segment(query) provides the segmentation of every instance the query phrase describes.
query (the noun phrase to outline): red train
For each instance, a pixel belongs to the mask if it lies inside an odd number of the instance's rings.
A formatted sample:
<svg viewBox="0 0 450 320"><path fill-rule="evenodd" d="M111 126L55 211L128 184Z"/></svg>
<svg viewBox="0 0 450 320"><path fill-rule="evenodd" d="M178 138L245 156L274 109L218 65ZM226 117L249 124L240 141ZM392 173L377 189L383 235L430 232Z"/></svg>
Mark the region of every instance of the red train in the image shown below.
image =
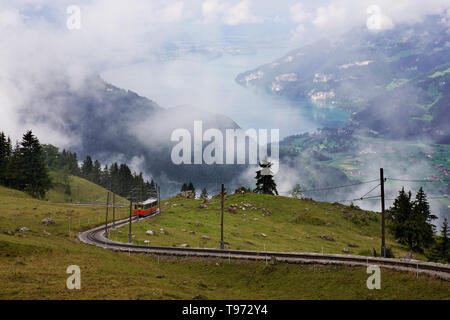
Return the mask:
<svg viewBox="0 0 450 320"><path fill-rule="evenodd" d="M158 203L158 199L156 198L150 198L143 202L137 203L135 204L133 213L134 215L145 216L151 215L155 213L159 210Z"/></svg>

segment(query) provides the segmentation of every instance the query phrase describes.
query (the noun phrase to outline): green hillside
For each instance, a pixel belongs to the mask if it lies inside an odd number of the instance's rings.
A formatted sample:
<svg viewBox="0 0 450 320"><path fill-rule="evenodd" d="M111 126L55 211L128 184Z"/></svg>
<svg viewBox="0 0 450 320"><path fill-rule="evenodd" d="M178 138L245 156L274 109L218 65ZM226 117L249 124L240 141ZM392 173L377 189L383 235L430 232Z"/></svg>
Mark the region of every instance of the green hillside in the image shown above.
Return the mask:
<svg viewBox="0 0 450 320"><path fill-rule="evenodd" d="M334 203L318 202L310 200L301 200L285 197L248 193L243 195L234 194L225 198L224 239L227 248L238 249L296 252L346 253L373 256L373 249L380 253L380 229L381 221L380 214ZM157 217L133 225L134 241L140 244L147 240L153 245L179 246L187 244L191 247L203 247L216 248L220 247L220 199L214 199L204 205L202 200L173 198L162 202L163 214ZM387 247L391 248L397 258L406 253L406 247L395 242L393 238L387 236ZM128 242L128 230L112 232L113 239ZM155 236L146 234L147 229L155 231ZM231 205L237 209L228 209Z"/></svg>
<svg viewBox="0 0 450 320"><path fill-rule="evenodd" d="M106 203L108 191L102 187L87 180L76 176L70 175L68 177L70 188L70 194L66 194L66 189L64 181L65 177L61 176L58 172L52 171L51 175L54 182L54 187L46 193L46 197L49 201L56 202L64 202L87 203ZM116 195L116 202L120 204L126 204L128 201L120 196Z"/></svg>
<svg viewBox="0 0 450 320"><path fill-rule="evenodd" d="M448 299L450 283L423 275L419 275L382 269L382 290L370 290L366 288L367 273L365 267L323 266L284 264L268 265L260 262L211 260L196 258L176 258L122 253L82 244L73 237L75 232L103 223L105 215L105 208L53 203L34 199L21 192L0 187L0 299L190 299L196 295L201 299ZM81 290L66 290L67 267L74 264L81 268ZM198 205L198 201L181 201L179 206ZM45 227L41 220L50 217L56 222ZM126 207L118 210L117 215L123 218L128 214ZM172 205L166 205L166 210L160 218L173 217L167 209ZM165 203L174 204L173 199ZM269 200L275 204L277 200Z"/></svg>

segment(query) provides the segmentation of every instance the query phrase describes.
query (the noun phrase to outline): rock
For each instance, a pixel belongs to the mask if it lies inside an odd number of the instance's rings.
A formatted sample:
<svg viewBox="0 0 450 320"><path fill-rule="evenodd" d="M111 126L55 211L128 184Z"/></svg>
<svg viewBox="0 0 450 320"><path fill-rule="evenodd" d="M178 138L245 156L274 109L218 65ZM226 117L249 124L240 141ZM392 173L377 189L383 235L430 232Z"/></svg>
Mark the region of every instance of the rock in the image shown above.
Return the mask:
<svg viewBox="0 0 450 320"><path fill-rule="evenodd" d="M195 294L197 295L192 296L192 300L196 300L200 299L201 295L200 297L200 294Z"/></svg>
<svg viewBox="0 0 450 320"><path fill-rule="evenodd" d="M13 236L14 234L14 232L10 230L3 230L3 232L4 234Z"/></svg>
<svg viewBox="0 0 450 320"><path fill-rule="evenodd" d="M51 218L47 217L49 218L44 218L41 222L45 225L47 226L53 224L55 224L55 221Z"/></svg>
<svg viewBox="0 0 450 320"><path fill-rule="evenodd" d="M230 212L233 213L237 213L237 208L233 206L230 206L226 209Z"/></svg>
<svg viewBox="0 0 450 320"><path fill-rule="evenodd" d="M165 277L164 275L157 275L156 278L161 279Z"/></svg>
<svg viewBox="0 0 450 320"><path fill-rule="evenodd" d="M21 229L19 230L23 232L30 231L30 229L26 227L21 227L23 228L19 228Z"/></svg>
<svg viewBox="0 0 450 320"><path fill-rule="evenodd" d="M152 235L155 235L155 232L152 230L148 230L147 229L146 234L154 236Z"/></svg>
<svg viewBox="0 0 450 320"><path fill-rule="evenodd" d="M412 252L409 252L407 253L403 256L398 257L401 259L407 259L409 260L414 259Z"/></svg>
<svg viewBox="0 0 450 320"><path fill-rule="evenodd" d="M210 237L206 235L202 235L201 238L205 240L210 240Z"/></svg>
<svg viewBox="0 0 450 320"><path fill-rule="evenodd" d="M245 241L245 243L250 245L254 245L255 244L250 241Z"/></svg>
<svg viewBox="0 0 450 320"><path fill-rule="evenodd" d="M149 244L151 242L149 240L145 240L144 243Z"/></svg>
<svg viewBox="0 0 450 320"><path fill-rule="evenodd" d="M329 241L335 241L333 237L328 235L318 235L319 238Z"/></svg>
<svg viewBox="0 0 450 320"><path fill-rule="evenodd" d="M184 232L188 231L185 229L180 230L183 232Z"/></svg>
<svg viewBox="0 0 450 320"><path fill-rule="evenodd" d="M267 235L263 233L261 233L262 238L263 237L267 237Z"/></svg>
<svg viewBox="0 0 450 320"><path fill-rule="evenodd" d="M181 247L185 248L189 247L189 244L185 243L184 243L180 245L182 246Z"/></svg>
<svg viewBox="0 0 450 320"><path fill-rule="evenodd" d="M203 225L199 222L197 222L196 221L195 226L200 227L198 226L202 226Z"/></svg>
<svg viewBox="0 0 450 320"><path fill-rule="evenodd" d="M208 207L206 204L202 203L199 205L200 210L201 209L207 209Z"/></svg>
<svg viewBox="0 0 450 320"><path fill-rule="evenodd" d="M188 191L182 191L176 196L179 197L180 197L188 199L195 199L195 194L190 190L186 190Z"/></svg>
<svg viewBox="0 0 450 320"><path fill-rule="evenodd" d="M364 236L368 236L368 233L364 231L360 231L360 235Z"/></svg>
<svg viewBox="0 0 450 320"><path fill-rule="evenodd" d="M195 233L195 231L189 231L189 235L190 234L194 235Z"/></svg>
<svg viewBox="0 0 450 320"><path fill-rule="evenodd" d="M356 248L360 246L357 245L352 243L349 243L348 246L352 248Z"/></svg>
<svg viewBox="0 0 450 320"><path fill-rule="evenodd" d="M44 234L48 236L52 234L51 233L46 231L43 231Z"/></svg>
<svg viewBox="0 0 450 320"><path fill-rule="evenodd" d="M345 247L341 250L345 253L349 253L350 251L350 249L346 247Z"/></svg>

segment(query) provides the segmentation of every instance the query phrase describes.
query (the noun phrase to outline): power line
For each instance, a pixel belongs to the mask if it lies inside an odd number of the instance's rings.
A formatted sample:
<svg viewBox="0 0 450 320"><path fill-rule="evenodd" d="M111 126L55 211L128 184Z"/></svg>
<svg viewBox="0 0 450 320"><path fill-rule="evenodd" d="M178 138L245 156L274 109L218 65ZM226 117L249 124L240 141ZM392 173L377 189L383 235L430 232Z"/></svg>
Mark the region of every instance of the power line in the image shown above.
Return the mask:
<svg viewBox="0 0 450 320"><path fill-rule="evenodd" d="M410 182L425 183L437 183L446 182L450 182L450 179L445 179L437 181L425 180L412 180L404 179L390 178L386 178L386 179L394 181Z"/></svg>
<svg viewBox="0 0 450 320"><path fill-rule="evenodd" d="M381 183L379 184L366 193L362 196L359 198L362 199L371 192L381 185Z"/></svg>
<svg viewBox="0 0 450 320"><path fill-rule="evenodd" d="M303 190L299 190L302 192L308 192L323 191L341 188L348 187L365 184L373 182L379 181L378 179L374 179L374 180L365 181L352 184L344 185L329 187L315 189ZM281 191L278 193L289 193L292 191Z"/></svg>

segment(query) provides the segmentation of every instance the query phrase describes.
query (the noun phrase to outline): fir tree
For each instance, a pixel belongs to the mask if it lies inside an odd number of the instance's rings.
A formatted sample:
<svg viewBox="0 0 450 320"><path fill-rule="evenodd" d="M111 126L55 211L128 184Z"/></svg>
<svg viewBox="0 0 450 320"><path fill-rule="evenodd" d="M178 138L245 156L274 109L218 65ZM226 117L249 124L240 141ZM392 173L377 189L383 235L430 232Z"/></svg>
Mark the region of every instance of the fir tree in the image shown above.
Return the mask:
<svg viewBox="0 0 450 320"><path fill-rule="evenodd" d="M188 187L187 185L187 190L193 191L192 192L195 196L195 188L192 182L189 182Z"/></svg>
<svg viewBox="0 0 450 320"><path fill-rule="evenodd" d="M36 198L43 198L46 192L51 188L52 184L48 171L48 168L45 162L45 156L38 139L33 135L31 130L23 135L23 137L19 149L18 162L20 166L20 169L16 168L20 172L21 176L18 181L20 190L24 190Z"/></svg>
<svg viewBox="0 0 450 320"><path fill-rule="evenodd" d="M411 201L411 192L406 193L403 187L390 210L388 210L390 223L390 228L396 238L400 243L407 244L410 251L414 250L419 251L423 251L423 248L431 245L434 241L433 237L434 227L431 223L431 221L437 218L430 213L429 206L426 197L426 195L421 188L416 195L416 201Z"/></svg>
<svg viewBox="0 0 450 320"><path fill-rule="evenodd" d="M92 168L91 179L92 179L91 181L95 183L100 185L101 181L101 173L102 173L100 161L96 160L95 161ZM106 186L108 190L110 187L110 186Z"/></svg>
<svg viewBox="0 0 450 320"><path fill-rule="evenodd" d="M406 193L403 187L398 196L394 201L393 206L389 210L389 219L391 223L390 227L395 238L399 240L402 244L408 244L409 250L412 251L413 247L413 240L414 236L413 232L414 226L413 227L414 222L412 218L412 211L411 192Z"/></svg>
<svg viewBox="0 0 450 320"><path fill-rule="evenodd" d="M417 191L416 198L413 204L413 218L416 222L414 224L414 229L415 229L413 242L415 242L419 248L428 247L434 243L434 239L435 227L432 223L432 221L438 218L436 216L431 214L429 204L427 200L426 195L422 187Z"/></svg>
<svg viewBox="0 0 450 320"><path fill-rule="evenodd" d="M81 173L82 177L88 180L92 180L93 166L92 158L88 155L84 161L81 168Z"/></svg>
<svg viewBox="0 0 450 320"><path fill-rule="evenodd" d="M276 188L276 184L273 179L273 175L270 169L273 164L265 158L262 162L258 163L261 168L260 170L256 171L256 187L255 192L265 194L274 194L279 195Z"/></svg>
<svg viewBox="0 0 450 320"><path fill-rule="evenodd" d="M433 261L437 261L445 263L450 263L450 240L449 242L450 231L448 227L448 223L447 218L445 218L442 225L441 230L441 237L438 239L428 255L429 260Z"/></svg>
<svg viewBox="0 0 450 320"><path fill-rule="evenodd" d="M208 197L208 193L206 188L203 188L200 196L201 199L207 199Z"/></svg>
<svg viewBox="0 0 450 320"><path fill-rule="evenodd" d="M6 182L6 173L9 160L7 156L7 148L8 148L5 134L2 132L0 132L0 184L5 186Z"/></svg>

